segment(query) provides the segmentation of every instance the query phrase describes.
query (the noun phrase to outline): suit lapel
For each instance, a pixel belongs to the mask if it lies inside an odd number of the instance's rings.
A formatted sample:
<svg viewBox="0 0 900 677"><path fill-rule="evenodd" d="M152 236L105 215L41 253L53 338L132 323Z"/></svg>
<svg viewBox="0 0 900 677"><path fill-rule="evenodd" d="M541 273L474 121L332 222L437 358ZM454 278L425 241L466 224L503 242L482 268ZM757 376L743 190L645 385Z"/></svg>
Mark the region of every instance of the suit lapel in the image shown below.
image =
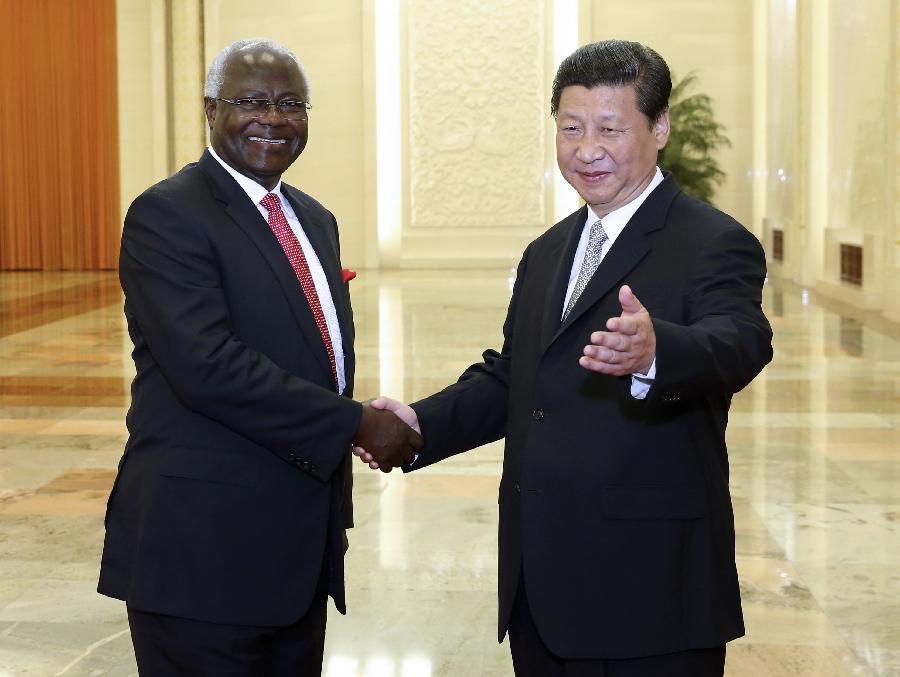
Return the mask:
<svg viewBox="0 0 900 677"><path fill-rule="evenodd" d="M649 244L643 237L643 233L632 227L630 221L604 258L564 322L560 325L556 335L564 331L592 306L612 291L618 292L618 283L635 267L651 248Z"/></svg>
<svg viewBox="0 0 900 677"><path fill-rule="evenodd" d="M248 237L272 271L281 286L295 319L317 359L327 374L331 375L331 368L326 349L304 293L284 252L265 220L247 195L234 180L206 150L197 165L211 180L214 197L224 204L224 211L230 218Z"/></svg>
<svg viewBox="0 0 900 677"><path fill-rule="evenodd" d="M654 189L630 220L605 256L580 297L564 322L557 325L557 330L545 345L545 349L591 307L611 293L616 293L628 274L652 249L652 233L664 227L667 213L673 199L681 190L670 174L665 173L664 181ZM570 270L574 254L574 247L566 260Z"/></svg>
<svg viewBox="0 0 900 677"><path fill-rule="evenodd" d="M551 246L547 253L547 260L550 266L545 278L549 281L545 302L541 335L541 344L545 349L552 341L560 326L560 322L572 264L577 247L587 215L586 205L560 223L561 236Z"/></svg>

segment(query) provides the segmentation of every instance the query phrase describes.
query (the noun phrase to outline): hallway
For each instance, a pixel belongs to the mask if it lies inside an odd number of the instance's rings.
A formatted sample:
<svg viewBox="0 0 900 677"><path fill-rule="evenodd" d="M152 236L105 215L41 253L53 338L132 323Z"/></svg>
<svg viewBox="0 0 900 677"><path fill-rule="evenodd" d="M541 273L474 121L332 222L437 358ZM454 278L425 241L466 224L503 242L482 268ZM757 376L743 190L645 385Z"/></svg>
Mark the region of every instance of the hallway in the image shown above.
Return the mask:
<svg viewBox="0 0 900 677"><path fill-rule="evenodd" d="M766 311L775 332L775 361L733 402L728 433L746 637L728 646L728 677L808 677L900 674L900 327L808 293L793 284L771 279L765 290ZM126 436L124 420L133 368L115 273L2 273L0 284L0 675L136 675L123 604L95 594L106 500ZM412 476L382 475L355 464L356 527L350 534L347 618L331 610L325 661L327 677L511 676L508 646L496 644L496 500L503 448L498 442ZM486 347L499 347L512 271L495 270L363 272L351 283L357 332L357 400L384 393L409 402L451 383Z"/></svg>

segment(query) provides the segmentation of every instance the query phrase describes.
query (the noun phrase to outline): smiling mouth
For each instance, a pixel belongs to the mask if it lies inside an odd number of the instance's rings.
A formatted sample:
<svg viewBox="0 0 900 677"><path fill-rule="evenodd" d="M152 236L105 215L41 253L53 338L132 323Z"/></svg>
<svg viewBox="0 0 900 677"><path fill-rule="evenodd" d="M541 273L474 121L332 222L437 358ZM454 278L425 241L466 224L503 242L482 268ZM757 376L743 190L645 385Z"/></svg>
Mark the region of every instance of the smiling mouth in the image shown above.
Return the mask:
<svg viewBox="0 0 900 677"><path fill-rule="evenodd" d="M611 172L604 172L579 172L579 174L585 181L590 182L596 182L601 180L605 177L611 174Z"/></svg>
<svg viewBox="0 0 900 677"><path fill-rule="evenodd" d="M271 139L255 136L251 136L247 138L250 142L261 143L271 145L283 145L288 141L285 139Z"/></svg>

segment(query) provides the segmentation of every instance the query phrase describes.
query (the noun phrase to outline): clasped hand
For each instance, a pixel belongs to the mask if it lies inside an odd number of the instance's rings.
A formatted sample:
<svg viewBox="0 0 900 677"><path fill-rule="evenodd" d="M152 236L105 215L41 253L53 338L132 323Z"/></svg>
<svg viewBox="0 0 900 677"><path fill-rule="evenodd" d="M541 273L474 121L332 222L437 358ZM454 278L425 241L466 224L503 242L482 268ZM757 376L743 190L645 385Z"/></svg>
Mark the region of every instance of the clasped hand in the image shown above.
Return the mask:
<svg viewBox="0 0 900 677"><path fill-rule="evenodd" d="M373 406L373 402L363 403L363 414L358 428L353 438L354 453L374 468L378 468L385 472L390 472L394 467L408 464L414 460L416 453L422 449L423 441L419 431L411 426L391 410Z"/></svg>
<svg viewBox="0 0 900 677"><path fill-rule="evenodd" d="M368 409L395 420L413 435L416 443L411 447L417 452L421 450L423 441L417 417L413 409L407 405L387 397L382 396L364 404L364 418ZM383 472L390 472L395 466L410 464L415 458L415 453L398 461L378 453L378 449L371 446L363 439L354 439L353 453L357 456L372 469L379 469Z"/></svg>

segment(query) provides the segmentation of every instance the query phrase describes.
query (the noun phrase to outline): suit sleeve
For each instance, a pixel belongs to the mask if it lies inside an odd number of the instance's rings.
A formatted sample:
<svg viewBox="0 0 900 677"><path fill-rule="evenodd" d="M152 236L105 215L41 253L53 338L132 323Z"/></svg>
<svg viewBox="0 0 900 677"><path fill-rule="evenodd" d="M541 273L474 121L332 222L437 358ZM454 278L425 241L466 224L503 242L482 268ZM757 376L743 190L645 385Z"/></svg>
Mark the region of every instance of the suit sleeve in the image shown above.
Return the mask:
<svg viewBox="0 0 900 677"><path fill-rule="evenodd" d="M138 371L158 368L182 406L211 419L288 460L304 459L303 469L322 480L328 479L345 457L361 416L361 405L280 368L270 358L241 341L232 330L216 252L203 228L185 219L183 207L164 193L151 191L136 199L126 217L121 242L120 277L126 297L126 310L139 330L134 342L145 342L154 364L138 365Z"/></svg>
<svg viewBox="0 0 900 677"><path fill-rule="evenodd" d="M528 253L528 249L518 265L515 285L503 329L503 345L501 351L488 350L483 353L482 362L472 365L464 372L456 383L429 397L412 404L419 421L425 446L412 469L416 470L457 454L500 439L506 435L511 363L512 330L514 326L521 282L524 278Z"/></svg>
<svg viewBox="0 0 900 677"><path fill-rule="evenodd" d="M715 394L729 396L745 387L772 358L772 331L761 307L761 295L766 273L764 252L755 237L742 227L736 225L722 230L704 249L688 284L686 295L687 323L683 325L658 319L653 320L657 341L657 375L648 397L648 404L661 400L666 403L674 403L687 398Z"/></svg>

